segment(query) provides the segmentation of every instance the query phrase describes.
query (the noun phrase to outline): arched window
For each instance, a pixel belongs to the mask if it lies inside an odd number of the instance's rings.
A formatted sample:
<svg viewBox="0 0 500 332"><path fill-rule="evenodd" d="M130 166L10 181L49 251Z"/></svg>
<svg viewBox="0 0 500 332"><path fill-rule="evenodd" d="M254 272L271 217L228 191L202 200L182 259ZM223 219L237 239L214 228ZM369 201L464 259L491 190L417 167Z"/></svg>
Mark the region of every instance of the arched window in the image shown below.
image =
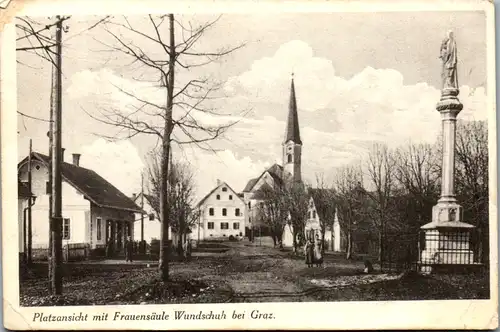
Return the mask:
<svg viewBox="0 0 500 332"><path fill-rule="evenodd" d="M292 154L288 154L287 157L287 161L288 163L292 163Z"/></svg>
<svg viewBox="0 0 500 332"><path fill-rule="evenodd" d="M222 214L223 216L227 216L227 209L225 208L222 209Z"/></svg>

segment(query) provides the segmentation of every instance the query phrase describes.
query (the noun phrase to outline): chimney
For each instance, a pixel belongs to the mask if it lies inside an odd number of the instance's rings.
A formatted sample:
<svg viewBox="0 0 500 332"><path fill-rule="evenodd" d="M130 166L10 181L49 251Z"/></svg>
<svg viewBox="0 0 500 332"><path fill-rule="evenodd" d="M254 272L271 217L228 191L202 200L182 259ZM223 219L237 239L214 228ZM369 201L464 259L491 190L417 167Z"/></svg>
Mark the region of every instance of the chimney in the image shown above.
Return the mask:
<svg viewBox="0 0 500 332"><path fill-rule="evenodd" d="M221 185L221 183L222 183L220 179L217 179L217 186Z"/></svg>
<svg viewBox="0 0 500 332"><path fill-rule="evenodd" d="M65 148L61 148L61 162L64 162L64 156Z"/></svg>
<svg viewBox="0 0 500 332"><path fill-rule="evenodd" d="M80 160L81 154L75 153L72 154L73 160L73 165L78 166L79 166L79 162Z"/></svg>

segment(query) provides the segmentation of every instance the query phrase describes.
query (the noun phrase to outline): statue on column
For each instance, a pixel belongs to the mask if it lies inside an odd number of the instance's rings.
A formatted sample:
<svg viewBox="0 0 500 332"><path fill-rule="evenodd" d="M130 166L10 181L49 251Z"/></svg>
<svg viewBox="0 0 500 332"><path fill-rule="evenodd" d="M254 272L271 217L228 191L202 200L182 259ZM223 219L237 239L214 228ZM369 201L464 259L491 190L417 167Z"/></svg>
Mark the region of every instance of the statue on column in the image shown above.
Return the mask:
<svg viewBox="0 0 500 332"><path fill-rule="evenodd" d="M442 66L442 89L458 89L457 66L457 49L455 39L452 31L449 31L447 37L443 41L441 45L440 54L440 58L443 62Z"/></svg>

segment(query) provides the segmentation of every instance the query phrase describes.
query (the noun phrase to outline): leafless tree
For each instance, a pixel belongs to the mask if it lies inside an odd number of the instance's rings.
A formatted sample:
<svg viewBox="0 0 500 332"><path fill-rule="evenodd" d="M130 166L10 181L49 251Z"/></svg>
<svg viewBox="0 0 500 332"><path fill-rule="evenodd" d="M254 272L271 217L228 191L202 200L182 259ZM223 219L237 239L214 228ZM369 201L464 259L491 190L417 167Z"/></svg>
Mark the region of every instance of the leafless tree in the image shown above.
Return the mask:
<svg viewBox="0 0 500 332"><path fill-rule="evenodd" d="M94 118L117 128L117 133L107 137L111 139L131 138L140 134L154 135L161 143L160 184L160 200L161 242L159 267L162 280L168 280L169 275L168 260L168 234L169 224L168 187L169 161L172 142L182 145L195 144L200 148L213 151L210 142L220 137L232 126L239 121L232 118L224 123L220 121L229 115L221 113L213 104L214 98L223 97L215 93L221 91L222 83L208 77L193 77L192 70L210 64L241 48L243 44L214 51L207 51L199 48L198 43L217 22L220 18L195 26L191 23L178 20L172 14L156 16L148 15L146 24L134 24L126 17L105 22L103 27L111 41L99 41L110 50L129 58L130 62L127 67L141 74L131 77L137 81L147 84L164 94L158 101L143 95L136 91L129 91L117 86L117 90L132 100L127 110L116 107L102 107L98 109L98 115L88 114ZM203 121L207 117L215 121ZM242 111L239 115L244 115L247 111Z"/></svg>
<svg viewBox="0 0 500 332"><path fill-rule="evenodd" d="M394 175L397 183L399 200L398 204L402 209L399 217L407 222L399 226L406 226L408 231L414 231L424 224L431 221L431 216L432 206L437 202L440 174L440 159L437 150L429 144L410 144L399 148L395 151L395 158L396 170Z"/></svg>
<svg viewBox="0 0 500 332"><path fill-rule="evenodd" d="M392 152L387 145L377 143L372 146L366 161L366 169L370 186L370 190L366 192L371 204L368 210L374 225L378 231L378 260L381 261L383 253L383 243L386 227L386 223L394 213L394 198L396 184L395 177L395 160Z"/></svg>
<svg viewBox="0 0 500 332"><path fill-rule="evenodd" d="M176 162L172 164L169 170L168 183L168 192L169 217L171 229L176 235L177 243L176 245L179 256L183 255L183 241L195 225L199 217L199 211L195 207L195 183L194 174L187 163ZM150 155L148 162L146 173L148 178L147 187L148 193L150 197L150 203L157 217L161 215L160 204L161 176L161 152L153 151Z"/></svg>
<svg viewBox="0 0 500 332"><path fill-rule="evenodd" d="M335 191L332 185L330 185L326 182L323 174L316 174L316 188L311 190L311 195L314 201L316 207L316 211L319 216L319 221L322 237L322 243L325 243L325 234L328 228L331 232L330 244L333 251L334 231L334 224L337 211L337 206L336 202ZM325 249L324 244L321 248Z"/></svg>
<svg viewBox="0 0 500 332"><path fill-rule="evenodd" d="M335 188L335 198L337 205L338 218L340 226L346 235L347 239L346 258L351 260L353 253L353 232L357 229L359 224L365 216L364 206L366 198L364 193L363 182L363 177L361 169L358 165L350 165L341 167L337 171L334 183Z"/></svg>
<svg viewBox="0 0 500 332"><path fill-rule="evenodd" d="M284 230L289 221L289 198L283 185L274 183L273 185L265 184L255 193L254 198L258 201L255 213L257 222L263 224L269 227L274 244L275 247L279 245L282 239Z"/></svg>
<svg viewBox="0 0 500 332"><path fill-rule="evenodd" d="M290 218L289 223L291 226L293 241L293 253L298 253L299 237L303 235L307 218L309 203L308 187L300 182L291 182L286 184L283 193L287 202Z"/></svg>
<svg viewBox="0 0 500 332"><path fill-rule="evenodd" d="M488 129L486 121L458 121L457 126L456 153L456 163L455 178L457 198L464 208L464 217L465 221L477 226L481 233L481 238L483 259L488 259L489 247L489 190L488 153Z"/></svg>

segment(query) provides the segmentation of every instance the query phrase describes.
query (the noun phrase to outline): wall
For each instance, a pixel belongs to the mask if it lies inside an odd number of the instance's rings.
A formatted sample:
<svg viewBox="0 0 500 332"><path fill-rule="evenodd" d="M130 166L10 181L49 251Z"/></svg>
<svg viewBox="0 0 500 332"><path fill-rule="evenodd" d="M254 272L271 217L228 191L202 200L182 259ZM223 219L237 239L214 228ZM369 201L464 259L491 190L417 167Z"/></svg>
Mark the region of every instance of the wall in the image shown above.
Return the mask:
<svg viewBox="0 0 500 332"><path fill-rule="evenodd" d="M145 198L143 210L149 214L144 216L144 240L150 243L152 239L160 239L161 235L161 224L154 211ZM134 240L139 242L141 239L141 214L135 214L135 220L134 227L135 231ZM135 201L138 206L141 206L140 194ZM152 212L154 216L154 220L150 220L149 216ZM171 232L169 232L169 239L171 239Z"/></svg>
<svg viewBox="0 0 500 332"><path fill-rule="evenodd" d="M24 253L24 208L28 206L28 200L25 198L18 198L18 225L19 237L18 241L19 253Z"/></svg>
<svg viewBox="0 0 500 332"><path fill-rule="evenodd" d="M48 167L37 161L32 161L32 191L36 198L36 202L32 209L32 220L33 248L44 248L48 246L49 228L49 197L46 193L46 183L48 180ZM62 214L63 218L70 218L70 236L69 240L63 240L63 245L70 243L81 243L86 241L87 223L85 212L90 210L90 202L84 199L83 195L65 181L63 179L62 188ZM19 181L28 182L28 174L27 162L19 168ZM20 242L22 247L22 237Z"/></svg>
<svg viewBox="0 0 500 332"><path fill-rule="evenodd" d="M200 238L205 239L221 237L228 237L231 235L235 236L241 234L245 235L245 204L238 195L227 186L221 186L211 194L205 201L201 207L202 221L203 226L200 232ZM221 229L221 222L225 222L229 223L229 229ZM208 222L214 222L214 229L208 229ZM209 216L209 209L214 207L214 216ZM195 229L192 235L193 238L198 238L197 229ZM227 216L222 216L222 209L227 208ZM240 208L240 216L235 216L235 209ZM233 229L233 223L239 223L239 229ZM221 188L227 188L227 192L223 192ZM220 200L217 200L217 195L220 195ZM229 195L232 195L232 200L229 199Z"/></svg>

